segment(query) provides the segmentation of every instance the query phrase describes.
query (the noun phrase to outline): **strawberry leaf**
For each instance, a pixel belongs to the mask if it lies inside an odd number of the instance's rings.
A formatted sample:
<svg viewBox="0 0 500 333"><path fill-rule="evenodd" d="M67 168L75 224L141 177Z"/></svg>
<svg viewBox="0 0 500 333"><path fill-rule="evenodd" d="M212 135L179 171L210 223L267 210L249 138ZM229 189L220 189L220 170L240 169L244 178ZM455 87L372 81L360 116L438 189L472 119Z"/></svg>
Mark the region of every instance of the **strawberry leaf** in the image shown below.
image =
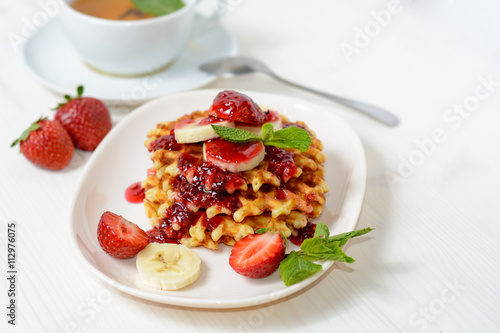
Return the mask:
<svg viewBox="0 0 500 333"><path fill-rule="evenodd" d="M77 98L81 98L83 95L84 87L81 85L77 87Z"/></svg>
<svg viewBox="0 0 500 333"><path fill-rule="evenodd" d="M21 136L14 141L10 146L10 147L14 147L16 144L21 142L22 141L26 141L32 131L35 131L40 128L40 125L38 123L43 120L47 119L47 117L45 117L41 116L41 117L30 125L26 130L22 132Z"/></svg>
<svg viewBox="0 0 500 333"><path fill-rule="evenodd" d="M61 107L65 105L74 98L73 98L69 95L64 95L65 102L61 103L60 103L55 107L50 110L56 111ZM81 98L83 94L84 89L85 88L81 85L77 87L77 97L75 98Z"/></svg>

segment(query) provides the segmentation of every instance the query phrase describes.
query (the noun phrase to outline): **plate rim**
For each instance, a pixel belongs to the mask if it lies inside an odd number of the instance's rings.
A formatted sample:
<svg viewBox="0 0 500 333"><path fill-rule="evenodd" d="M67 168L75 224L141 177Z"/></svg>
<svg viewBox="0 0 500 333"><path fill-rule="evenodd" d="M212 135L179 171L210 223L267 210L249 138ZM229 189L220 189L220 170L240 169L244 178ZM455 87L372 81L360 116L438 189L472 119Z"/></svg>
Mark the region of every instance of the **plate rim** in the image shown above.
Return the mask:
<svg viewBox="0 0 500 333"><path fill-rule="evenodd" d="M229 309L250 307L275 301L297 293L313 283L328 272L330 268L336 262L328 261L319 262L323 267L322 271L298 283L273 293L242 300L237 299L233 300L193 299L188 299L177 296L163 295L127 286L107 276L91 264L79 249L74 216L76 207L81 194L81 190L89 173L88 171L92 168L108 141L113 140L113 135L107 135L88 160L83 170L72 197L68 215L70 223L70 239L71 246L76 254L83 262L86 267L108 285L120 291L138 298L164 304L192 308L210 308ZM117 132L156 104L162 104L171 99L181 98L186 95L209 94L215 95L223 89L219 88L211 88L186 91L156 98L136 108L117 124L112 130ZM333 118L349 131L355 141L360 153L359 170L364 180L358 185L361 198L356 204L356 213L353 218L353 231L358 223L366 192L367 171L366 164L366 155L362 141L359 136L349 124L336 115L332 113ZM239 89L237 90L250 96L266 95L272 98L284 99L293 102L301 103L326 109L325 107L304 99L280 94Z"/></svg>

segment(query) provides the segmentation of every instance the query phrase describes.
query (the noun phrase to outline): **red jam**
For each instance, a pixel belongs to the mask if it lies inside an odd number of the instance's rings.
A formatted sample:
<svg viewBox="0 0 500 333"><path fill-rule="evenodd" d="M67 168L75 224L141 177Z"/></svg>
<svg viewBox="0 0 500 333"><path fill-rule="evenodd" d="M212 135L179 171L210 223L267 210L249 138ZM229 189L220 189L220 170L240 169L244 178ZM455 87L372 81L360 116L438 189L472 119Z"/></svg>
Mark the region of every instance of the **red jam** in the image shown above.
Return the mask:
<svg viewBox="0 0 500 333"><path fill-rule="evenodd" d="M263 113L265 113L265 119L262 123L270 123L275 124L281 121L281 117L277 111L270 110ZM262 126L262 124L248 124L239 122L235 122L236 128L241 127L246 130L249 130L254 133L260 135L260 131Z"/></svg>
<svg viewBox="0 0 500 333"><path fill-rule="evenodd" d="M294 244L298 246L300 246L305 239L312 238L314 235L316 224L314 224L310 222L308 222L306 226L304 228L298 229L297 228L298 234L297 236L290 236L288 239Z"/></svg>
<svg viewBox="0 0 500 333"><path fill-rule="evenodd" d="M236 143L230 142L221 138L213 139L205 141L206 159L213 162L216 161L220 161L226 163L247 163L258 155L261 154L264 149L264 145L259 141L254 141L243 143Z"/></svg>
<svg viewBox="0 0 500 333"><path fill-rule="evenodd" d="M220 119L215 117L209 116L204 118L190 119L186 119L182 121L176 126L175 125L175 129L179 129L184 127L187 125L196 123L196 125L202 126L220 122L225 121L227 120L223 119Z"/></svg>
<svg viewBox="0 0 500 333"><path fill-rule="evenodd" d="M155 176L156 174L156 170L153 166L152 168L147 169L147 174L148 178L150 176Z"/></svg>
<svg viewBox="0 0 500 333"><path fill-rule="evenodd" d="M142 203L145 197L145 191L143 187L141 186L141 182L137 182L132 184L128 187L127 188L125 192L125 198L128 202L133 203Z"/></svg>
<svg viewBox="0 0 500 333"><path fill-rule="evenodd" d="M279 188L275 190L275 198L278 200L284 200L288 198L288 194L285 189Z"/></svg>
<svg viewBox="0 0 500 333"><path fill-rule="evenodd" d="M220 215L219 217L218 215L211 218L208 218L205 214L202 221L202 222L204 226L205 226L207 230L213 230L217 228L223 221L223 219Z"/></svg>
<svg viewBox="0 0 500 333"><path fill-rule="evenodd" d="M198 207L206 209L213 205L219 205L229 209L232 213L241 207L240 201L234 196L222 190L218 191L214 190L207 191L205 188L205 184L204 180L197 177L190 184L184 176L180 175L174 179L173 186L182 200L187 203L190 203ZM212 188L223 188L223 182L219 184L214 184Z"/></svg>
<svg viewBox="0 0 500 333"><path fill-rule="evenodd" d="M173 179L172 185L178 196L174 205L170 206L165 212L165 217L160 222L159 230L164 233L166 238L179 239L185 236L189 232L189 228L197 222L203 214L204 216L202 222L208 230L213 230L222 222L222 218L218 216L208 219L205 214L205 209L217 204L233 212L240 208L241 204L237 197L230 194L245 183L244 179L233 173L225 171L210 162L204 162L199 158L184 152L179 158L178 163L180 174ZM192 205L198 207L199 211L194 212L188 208ZM176 225L176 230L172 229L174 224Z"/></svg>
<svg viewBox="0 0 500 333"><path fill-rule="evenodd" d="M267 169L269 171L281 178L283 182L287 182L296 174L297 170L296 165L294 161L294 154L286 151L280 148L270 146L266 146L266 159L269 163Z"/></svg>
<svg viewBox="0 0 500 333"><path fill-rule="evenodd" d="M265 120L265 114L253 100L247 96L238 92L230 90L226 90L219 93L215 98L209 111L209 115L222 119L241 122L249 124L263 124Z"/></svg>
<svg viewBox="0 0 500 333"><path fill-rule="evenodd" d="M176 239L167 237L165 232L155 227L145 232L149 238L149 242L162 243L177 243L178 245L179 241Z"/></svg>
<svg viewBox="0 0 500 333"><path fill-rule="evenodd" d="M175 137L172 130L171 133L172 134L163 136L151 142L150 142L148 150L151 152L153 152L160 149L171 150L177 151L181 149L181 145L175 140Z"/></svg>

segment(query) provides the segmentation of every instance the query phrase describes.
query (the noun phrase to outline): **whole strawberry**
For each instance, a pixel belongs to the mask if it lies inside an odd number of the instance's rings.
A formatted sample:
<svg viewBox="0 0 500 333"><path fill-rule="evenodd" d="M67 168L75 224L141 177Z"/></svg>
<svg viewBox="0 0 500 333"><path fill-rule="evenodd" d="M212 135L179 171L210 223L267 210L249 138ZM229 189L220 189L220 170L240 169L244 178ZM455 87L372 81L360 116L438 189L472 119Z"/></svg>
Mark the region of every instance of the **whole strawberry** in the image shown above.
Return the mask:
<svg viewBox="0 0 500 333"><path fill-rule="evenodd" d="M68 95L65 96L66 102L58 105L55 119L61 123L70 135L76 148L89 151L93 151L98 145L110 130L112 126L110 114L106 106L98 99L87 97L82 97L83 91L83 86L80 86L76 89L78 94L76 98L72 98Z"/></svg>
<svg viewBox="0 0 500 333"><path fill-rule="evenodd" d="M52 170L58 170L62 169L69 164L74 152L74 145L69 135L62 125L55 121L50 121L45 118L41 118L30 125L31 126L22 133L21 137L15 140L10 147L12 147L19 143L21 153L29 160L33 163L41 167Z"/></svg>

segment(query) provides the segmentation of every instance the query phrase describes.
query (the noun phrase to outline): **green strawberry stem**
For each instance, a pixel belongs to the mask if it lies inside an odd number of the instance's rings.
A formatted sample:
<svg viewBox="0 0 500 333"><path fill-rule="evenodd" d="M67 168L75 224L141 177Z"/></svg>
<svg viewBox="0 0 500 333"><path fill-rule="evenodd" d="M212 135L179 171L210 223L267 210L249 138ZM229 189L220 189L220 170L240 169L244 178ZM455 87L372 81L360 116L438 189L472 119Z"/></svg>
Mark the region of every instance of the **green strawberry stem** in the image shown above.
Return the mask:
<svg viewBox="0 0 500 333"><path fill-rule="evenodd" d="M64 95L64 99L67 101L63 103L59 103L55 108L52 108L53 111L55 111L59 109L61 107L65 105L67 105L65 104L73 99L77 99L83 97L84 87L85 86L81 85L77 87L77 96L73 98L69 95Z"/></svg>
<svg viewBox="0 0 500 333"><path fill-rule="evenodd" d="M22 141L23 141L27 140L29 136L32 131L35 131L40 128L40 125L38 123L43 120L47 119L47 117L45 117L41 116L41 117L30 125L27 129L22 132L21 136L14 141L11 145L10 147L14 147L14 146Z"/></svg>

